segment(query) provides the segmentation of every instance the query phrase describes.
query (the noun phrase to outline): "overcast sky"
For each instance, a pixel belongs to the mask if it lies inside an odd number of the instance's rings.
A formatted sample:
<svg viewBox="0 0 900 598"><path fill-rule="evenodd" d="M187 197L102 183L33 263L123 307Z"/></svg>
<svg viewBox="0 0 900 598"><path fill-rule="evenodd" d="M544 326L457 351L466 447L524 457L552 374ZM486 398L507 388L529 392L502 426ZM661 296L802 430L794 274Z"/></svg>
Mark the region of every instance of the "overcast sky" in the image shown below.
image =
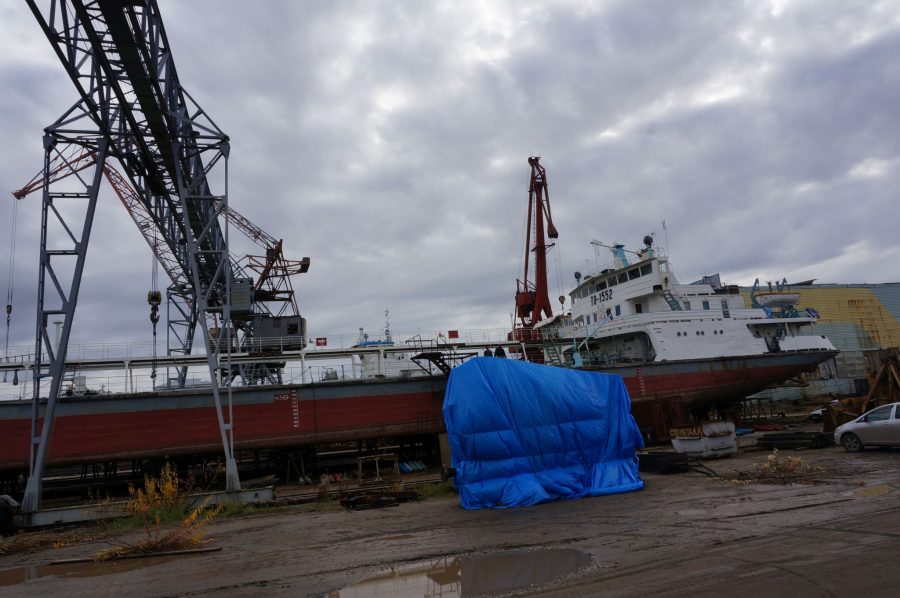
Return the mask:
<svg viewBox="0 0 900 598"><path fill-rule="evenodd" d="M719 271L725 283L752 284L754 278L853 283L900 282L900 244L897 190L900 184L900 4L894 1L600 2L585 1L320 2L160 1L160 5L182 84L231 138L230 205L285 242L287 257L311 257L311 269L294 281L312 337L381 328L386 307L396 332L506 327L512 312L516 279L522 276L530 155L540 155L547 171L553 215L560 237L550 257L551 298L571 290L574 272L596 267L592 238L638 248L643 235L655 232L658 244L666 245L682 283ZM77 100L73 86L24 2L4 2L0 8L0 192L0 277L5 296L13 199L8 193L24 184L42 165L41 131ZM147 341L151 336L145 295L151 280L151 252L109 188L103 188L72 342ZM19 203L12 345L33 345L41 199L35 194ZM244 241L232 248L239 255L253 247Z"/></svg>

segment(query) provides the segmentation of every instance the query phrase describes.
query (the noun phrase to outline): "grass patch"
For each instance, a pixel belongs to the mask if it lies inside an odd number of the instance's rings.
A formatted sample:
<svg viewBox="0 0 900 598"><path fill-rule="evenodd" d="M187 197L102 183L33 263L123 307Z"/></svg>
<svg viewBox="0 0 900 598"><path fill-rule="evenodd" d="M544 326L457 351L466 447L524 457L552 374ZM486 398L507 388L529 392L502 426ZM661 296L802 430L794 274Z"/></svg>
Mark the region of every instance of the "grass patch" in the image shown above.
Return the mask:
<svg viewBox="0 0 900 598"><path fill-rule="evenodd" d="M31 554L49 548L58 549L100 539L105 535L102 526L89 525L87 526L75 526L66 529L46 530L21 530L14 534L0 539L0 557L14 554Z"/></svg>
<svg viewBox="0 0 900 598"><path fill-rule="evenodd" d="M322 502L324 501L306 503L290 507L292 509L296 509L302 512L317 513L340 512L345 510L337 500L331 500Z"/></svg>
<svg viewBox="0 0 900 598"><path fill-rule="evenodd" d="M143 488L128 487L130 497L124 509L128 516L115 522L110 522L110 529L122 531L138 528L144 528L145 538L133 544L125 544L101 551L93 557L98 560L108 560L127 555L152 553L195 548L211 541L204 537L203 528L220 512L221 507L206 508L206 504L190 508L188 500L188 490L178 477L171 464L166 464L159 477L145 476Z"/></svg>
<svg viewBox="0 0 900 598"><path fill-rule="evenodd" d="M416 487L416 491L422 499L457 497L457 490L451 486L448 482L436 482L434 483L425 484Z"/></svg>

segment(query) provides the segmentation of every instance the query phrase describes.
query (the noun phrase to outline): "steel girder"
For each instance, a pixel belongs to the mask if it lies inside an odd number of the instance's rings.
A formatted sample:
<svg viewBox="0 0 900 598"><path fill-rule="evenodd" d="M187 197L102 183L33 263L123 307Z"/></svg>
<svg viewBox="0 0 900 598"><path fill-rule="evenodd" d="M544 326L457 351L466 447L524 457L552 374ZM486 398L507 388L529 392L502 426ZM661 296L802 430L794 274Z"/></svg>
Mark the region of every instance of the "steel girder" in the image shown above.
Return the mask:
<svg viewBox="0 0 900 598"><path fill-rule="evenodd" d="M223 409L218 385L223 371L231 372L232 334L230 296L232 269L227 244L227 211L225 229L220 228L218 217L227 207L227 163L229 139L180 85L156 0L121 2L114 0L45 0L26 0L82 99L47 130L45 163L44 214L53 212L53 195L50 191L50 153L55 146L70 143L98 153L93 175L97 180L108 156L118 159L161 237L185 273L190 273L190 298L202 326L217 415L225 455L227 488L232 491L240 488L234 456L230 385L227 410ZM43 300L45 273L50 275L59 294L64 294L48 266L46 222L42 228L40 289L32 427L37 428L41 377L52 378L41 438L32 441L33 455L23 508L27 513L39 509L43 462L52 432L52 417L63 373L64 358L75 307L98 187L93 183L83 195L88 203L81 240L70 233L76 248L65 252L77 258L69 294L63 298L65 322L59 348L53 354L47 341L46 316L57 312L45 309ZM40 362L41 348L53 355L46 375ZM211 190L210 178L224 190L216 195Z"/></svg>
<svg viewBox="0 0 900 598"><path fill-rule="evenodd" d="M171 281L167 294L168 300L167 355L187 355L191 353L198 316L192 302L191 271L184 269L164 239L160 238L152 217L138 194L121 173L107 161L102 169L106 178ZM254 312L282 317L290 306L292 315L299 315L289 276L308 271L309 259L291 260L284 258L281 240L277 240L228 205L225 209L229 222L255 243L266 250L266 257L248 255L242 260L231 259L232 270L238 277L247 278L242 262L258 276L254 289ZM73 145L71 155L54 157L50 164L48 182L52 184L95 165L96 153ZM277 383L281 378L281 372L270 372L260 377L257 371L242 366L240 376L244 384ZM12 194L18 199L22 199L44 187L43 167L26 185ZM245 333L241 343L242 350L253 351L253 319L236 324ZM179 367L175 377L168 376L166 388L183 388L187 377L187 367ZM268 306L270 302L281 306L274 311ZM233 376L228 376L228 384L233 380Z"/></svg>

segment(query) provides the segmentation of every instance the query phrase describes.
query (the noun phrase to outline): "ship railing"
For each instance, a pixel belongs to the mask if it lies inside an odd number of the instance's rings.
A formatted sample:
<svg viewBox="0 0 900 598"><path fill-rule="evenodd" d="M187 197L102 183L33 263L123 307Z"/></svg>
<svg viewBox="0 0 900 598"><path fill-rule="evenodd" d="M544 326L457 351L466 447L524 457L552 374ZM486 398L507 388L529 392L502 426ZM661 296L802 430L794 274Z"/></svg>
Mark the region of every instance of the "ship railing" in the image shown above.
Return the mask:
<svg viewBox="0 0 900 598"><path fill-rule="evenodd" d="M104 359L136 357L147 357L153 355L153 343L123 342L121 343L103 343L69 344L66 355L68 360ZM24 347L11 347L6 356L0 357L0 363L21 363L26 364L35 362L34 351ZM47 364L48 354L42 353L42 361Z"/></svg>
<svg viewBox="0 0 900 598"><path fill-rule="evenodd" d="M153 379L149 370L137 370L125 371L119 370L97 371L81 374L68 372L60 394L60 400L65 401L92 397L96 398L122 394L132 394L187 390L209 388L208 370L204 367L192 368L183 388L166 384L162 371ZM321 384L364 379L363 375L348 364L330 363L325 365L309 365L284 368L282 376L283 384ZM0 385L0 401L23 400L31 400L33 395L33 382L30 369L23 369L18 372L18 379L15 385L10 383ZM50 385L42 384L42 395L46 392L45 388ZM235 389L243 385L239 382L235 382ZM401 371L396 377L404 377Z"/></svg>
<svg viewBox="0 0 900 598"><path fill-rule="evenodd" d="M605 366L615 364L621 362L623 359L623 355L619 353L589 351L586 353L581 355L583 365L600 366Z"/></svg>
<svg viewBox="0 0 900 598"><path fill-rule="evenodd" d="M576 347L576 351L580 351L587 343L591 338L603 329L606 324L613 321L613 317L610 315L600 320L597 324L593 325L593 329L588 331L583 341Z"/></svg>
<svg viewBox="0 0 900 598"><path fill-rule="evenodd" d="M358 344L358 333L353 334L319 335L309 334L305 337L291 336L283 336L259 337L248 340L245 346L255 352L257 348L272 349L287 352L302 349L313 351L320 349L349 349ZM120 342L88 343L70 343L67 348L67 360L78 361L105 359L113 360L135 357L151 357L154 353L154 344L149 341L122 341ZM443 338L449 344L480 344L501 343L506 341L509 330L505 328L494 329L440 330L393 333L393 337L398 345L415 338L424 339ZM34 363L33 346L10 346L0 358L0 364ZM202 342L196 342L192 354L204 355L204 348ZM166 354L166 349L163 342L163 346L157 345L157 354ZM43 354L42 361L47 363L47 355Z"/></svg>

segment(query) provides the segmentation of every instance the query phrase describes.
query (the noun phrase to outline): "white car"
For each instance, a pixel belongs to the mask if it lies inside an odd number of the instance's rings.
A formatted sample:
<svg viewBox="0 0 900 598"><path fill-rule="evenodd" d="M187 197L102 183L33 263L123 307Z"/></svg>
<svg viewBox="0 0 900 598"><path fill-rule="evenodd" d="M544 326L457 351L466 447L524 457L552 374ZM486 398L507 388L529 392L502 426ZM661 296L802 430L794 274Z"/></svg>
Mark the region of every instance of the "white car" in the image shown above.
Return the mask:
<svg viewBox="0 0 900 598"><path fill-rule="evenodd" d="M818 409L811 411L808 416L810 420L815 422L819 422L823 420L827 409L828 409L828 405L838 403L841 401L838 399L833 399Z"/></svg>
<svg viewBox="0 0 900 598"><path fill-rule="evenodd" d="M839 426L834 433L834 439L836 443L840 443L848 452L857 452L868 446L900 446L900 403L885 404L864 414L852 421Z"/></svg>

